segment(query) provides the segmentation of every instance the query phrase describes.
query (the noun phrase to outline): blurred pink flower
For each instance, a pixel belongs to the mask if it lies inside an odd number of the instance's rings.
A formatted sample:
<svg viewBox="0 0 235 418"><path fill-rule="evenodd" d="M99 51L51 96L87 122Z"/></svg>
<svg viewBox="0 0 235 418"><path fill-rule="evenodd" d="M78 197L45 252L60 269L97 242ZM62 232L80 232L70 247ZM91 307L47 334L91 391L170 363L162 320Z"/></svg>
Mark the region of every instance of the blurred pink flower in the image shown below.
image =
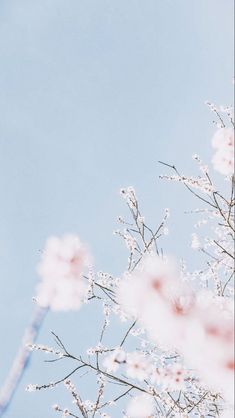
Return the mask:
<svg viewBox="0 0 235 418"><path fill-rule="evenodd" d="M234 170L234 132L233 128L219 128L212 138L212 145L216 150L216 151L212 159L212 163L215 169L224 175L229 175L233 174Z"/></svg>
<svg viewBox="0 0 235 418"><path fill-rule="evenodd" d="M233 402L234 390L234 332L233 307L222 298L214 299L208 295L207 299L204 294L203 303L198 301L196 320L193 322L188 334L189 335L187 343L185 346L184 354L199 371L201 376L212 389L222 392L227 401Z"/></svg>
<svg viewBox="0 0 235 418"><path fill-rule="evenodd" d="M194 308L194 296L189 287L184 285L178 278L178 273L174 263L170 260L164 259L156 255L152 255L144 258L138 270L128 277L124 277L120 285L118 296L119 302L126 312L138 318L143 325L147 330L151 338L157 343L162 343L177 348L184 338L185 334L186 323Z"/></svg>
<svg viewBox="0 0 235 418"><path fill-rule="evenodd" d="M43 252L41 261L38 267L38 271L41 281L38 286L36 299L39 305L43 307L49 307L53 310L75 310L79 308L86 293L86 287L81 274L88 263L88 255L83 245L78 237L73 235L66 235L60 238L56 237L52 237L47 240L46 246Z"/></svg>
<svg viewBox="0 0 235 418"><path fill-rule="evenodd" d="M214 299L208 291L197 296L188 285L180 280L177 272L172 263L155 255L146 257L137 271L124 278L120 285L119 296L119 301L125 311L131 315L135 314L147 331L151 339L156 343L160 342L169 347L175 349L184 356L187 361L192 367L197 369L199 374L212 389L221 391L228 401L233 401L234 344L233 316L231 306L223 299ZM136 369L141 371L139 378L143 378L146 369L142 364L141 359L136 358L133 363L140 364ZM183 382L181 377L173 383L180 386ZM137 375L133 372L133 376L138 379Z"/></svg>
<svg viewBox="0 0 235 418"><path fill-rule="evenodd" d="M127 416L130 418L151 418L153 415L155 409L154 406L153 398L146 394L144 394L133 398L129 403L127 409Z"/></svg>
<svg viewBox="0 0 235 418"><path fill-rule="evenodd" d="M140 381L147 379L151 371L151 367L150 363L144 355L135 351L136 352L128 353L127 355L126 364L127 362L127 367L126 372L127 376L133 379L136 379Z"/></svg>
<svg viewBox="0 0 235 418"><path fill-rule="evenodd" d="M119 364L123 363L125 360L125 352L121 349L115 349L113 353L105 357L104 362L103 360L103 365L105 369L108 373L114 373L118 370L119 366Z"/></svg>
<svg viewBox="0 0 235 418"><path fill-rule="evenodd" d="M219 149L224 147L231 148L231 149L234 148L234 132L233 128L219 128L215 133L212 139L212 145L215 149Z"/></svg>

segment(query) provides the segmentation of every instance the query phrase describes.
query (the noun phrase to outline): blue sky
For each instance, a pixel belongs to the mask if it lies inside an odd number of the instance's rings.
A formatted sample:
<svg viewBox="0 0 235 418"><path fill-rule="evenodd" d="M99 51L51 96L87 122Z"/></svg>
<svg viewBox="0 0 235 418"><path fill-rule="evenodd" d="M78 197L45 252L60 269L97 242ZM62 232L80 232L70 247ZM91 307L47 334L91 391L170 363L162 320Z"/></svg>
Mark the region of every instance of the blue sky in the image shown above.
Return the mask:
<svg viewBox="0 0 235 418"><path fill-rule="evenodd" d="M89 246L97 268L120 274L125 267L125 252L120 241L112 235L116 217L125 211L119 197L119 188L130 184L135 187L146 215L152 224L158 223L165 206L172 209L171 234L164 244L166 250L180 257L186 254L193 222L183 214L184 209L195 207L195 202L178 187L161 182L157 177L165 170L157 164L158 160L173 162L189 174L193 170L191 156L195 151L208 161L211 157L210 138L213 132L212 117L204 103L206 99L228 105L232 99L233 53L233 2L229 0L108 0L0 0L0 187L1 193L0 216L0 336L0 381L4 380L32 309L32 298L37 280L35 270L46 236L76 231ZM6 418L51 418L50 404L56 402L57 392L26 394L23 387L30 382L43 383L54 378L58 371L43 365L41 357L34 356L31 367L27 372ZM96 325L93 310L81 311L77 314L50 314L41 331L40 342L50 344L50 329L54 329L75 347L90 345ZM60 397L62 403L69 401L62 391ZM88 328L83 326L86 316L90 320ZM80 331L74 332L75 323Z"/></svg>

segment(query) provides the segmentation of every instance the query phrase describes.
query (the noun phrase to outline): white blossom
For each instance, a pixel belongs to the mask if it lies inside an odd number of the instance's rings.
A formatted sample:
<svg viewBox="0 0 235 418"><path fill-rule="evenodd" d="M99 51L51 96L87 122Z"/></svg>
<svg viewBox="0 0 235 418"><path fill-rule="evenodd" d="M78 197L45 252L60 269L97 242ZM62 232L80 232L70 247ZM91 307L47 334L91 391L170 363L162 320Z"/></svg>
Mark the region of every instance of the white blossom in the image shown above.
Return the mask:
<svg viewBox="0 0 235 418"><path fill-rule="evenodd" d="M194 249L199 249L200 247L200 242L197 234L195 233L192 234L192 238L191 247Z"/></svg>
<svg viewBox="0 0 235 418"><path fill-rule="evenodd" d="M154 404L153 399L152 397L145 394L135 397L129 402L126 413L129 418L150 418L153 416L154 410Z"/></svg>

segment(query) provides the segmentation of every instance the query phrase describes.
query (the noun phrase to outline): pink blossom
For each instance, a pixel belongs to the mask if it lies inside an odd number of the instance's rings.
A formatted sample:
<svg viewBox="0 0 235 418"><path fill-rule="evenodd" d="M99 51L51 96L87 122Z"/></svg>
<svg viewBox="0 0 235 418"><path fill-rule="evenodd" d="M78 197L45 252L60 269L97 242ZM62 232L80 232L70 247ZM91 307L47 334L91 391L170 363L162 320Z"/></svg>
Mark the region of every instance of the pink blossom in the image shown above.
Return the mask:
<svg viewBox="0 0 235 418"><path fill-rule="evenodd" d="M105 357L103 364L104 367L108 373L114 373L118 370L119 366L119 364L124 362L125 360L125 353L124 351L120 349L116 349L113 353Z"/></svg>
<svg viewBox="0 0 235 418"><path fill-rule="evenodd" d="M127 367L126 372L127 376L133 379L136 379L140 381L147 379L151 371L151 366L149 362L145 356L141 353L136 352L132 352L127 354L127 360L126 358Z"/></svg>
<svg viewBox="0 0 235 418"><path fill-rule="evenodd" d="M152 255L144 258L138 270L130 276L124 278L120 285L119 294L119 301L128 314L138 317L153 340L173 347L180 344L185 336L185 325L194 308L194 302L193 295L190 289L183 284L178 278L178 273L174 263L170 260L164 259L156 255Z"/></svg>
<svg viewBox="0 0 235 418"><path fill-rule="evenodd" d="M212 163L215 169L224 175L229 175L233 174L234 168L234 130L231 128L219 128L212 138L212 145L216 150L216 151L212 159Z"/></svg>
<svg viewBox="0 0 235 418"><path fill-rule="evenodd" d="M155 343L162 342L167 347L175 349L184 356L190 366L197 370L206 383L214 390L221 391L227 400L232 401L234 364L233 344L234 340L233 317L230 305L226 303L224 298L219 299L211 298L209 291L202 295L196 296L189 286L181 281L172 263L157 256L145 257L138 271L124 279L120 285L119 300L125 309L131 313L135 312L137 317L146 329L150 337ZM138 365L136 373L131 371L129 375L140 379L144 379L146 367L142 365L142 360L137 358L133 361ZM164 376L166 383L176 387L183 384L182 376L174 381L174 373L171 374L171 378L169 382L169 370L166 370L167 376ZM137 377L139 370L141 374Z"/></svg>
<svg viewBox="0 0 235 418"><path fill-rule="evenodd" d="M153 398L146 394L144 394L133 398L129 403L127 409L127 416L130 418L150 418L153 416L154 410L154 405Z"/></svg>
<svg viewBox="0 0 235 418"><path fill-rule="evenodd" d="M228 401L233 402L234 370L234 332L233 311L232 307L222 300L216 300L208 297L207 304L204 298L203 305L198 303L197 310L197 316L188 333L189 337L185 347L184 354L199 371L205 382L213 389L222 392L224 396Z"/></svg>
<svg viewBox="0 0 235 418"><path fill-rule="evenodd" d="M37 294L36 299L39 305L43 307L49 307L53 310L75 310L79 308L86 292L86 287L83 279L82 278L82 272L87 264L88 256L86 251L78 236L66 235L60 238L56 237L52 237L48 239L45 249L43 252L41 261L38 267L38 272L41 280L37 288Z"/></svg>
<svg viewBox="0 0 235 418"><path fill-rule="evenodd" d="M167 391L165 390L171 391L180 390L184 389L185 385L185 383L186 373L181 364L176 363L174 364L169 365L156 369L156 370L151 379L153 383L156 383L161 387L162 391Z"/></svg>
<svg viewBox="0 0 235 418"><path fill-rule="evenodd" d="M224 147L233 148L234 148L234 132L233 128L219 128L215 133L212 139L212 145L215 149L219 149Z"/></svg>
<svg viewBox="0 0 235 418"><path fill-rule="evenodd" d="M218 150L214 155L212 159L212 163L214 167L214 169L224 175L229 175L233 174L234 168L234 155L230 152L225 151L227 150Z"/></svg>

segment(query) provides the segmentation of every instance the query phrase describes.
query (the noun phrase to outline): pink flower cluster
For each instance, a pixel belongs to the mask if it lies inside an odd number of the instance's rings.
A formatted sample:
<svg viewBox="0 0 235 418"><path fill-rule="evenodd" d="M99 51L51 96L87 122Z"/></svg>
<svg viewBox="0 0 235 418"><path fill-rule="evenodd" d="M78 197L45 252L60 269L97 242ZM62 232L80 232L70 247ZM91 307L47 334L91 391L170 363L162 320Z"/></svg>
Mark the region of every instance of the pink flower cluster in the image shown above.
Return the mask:
<svg viewBox="0 0 235 418"><path fill-rule="evenodd" d="M212 139L212 145L216 151L213 157L212 162L215 169L224 175L229 175L233 174L234 170L234 128L226 128L224 127L217 130Z"/></svg>
<svg viewBox="0 0 235 418"><path fill-rule="evenodd" d="M191 367L197 369L204 381L214 390L221 391L227 399L231 401L233 394L234 355L233 351L234 333L232 307L222 298L213 298L209 292L196 296L187 283L180 280L174 264L156 255L152 255L145 258L137 271L124 278L120 285L118 298L125 312L131 316L137 317L148 332L151 339L157 344L161 343L167 347L175 349L185 357Z"/></svg>
<svg viewBox="0 0 235 418"><path fill-rule="evenodd" d="M46 246L43 252L41 261L38 267L38 272L41 280L37 288L37 294L36 299L38 304L43 307L48 307L54 310L75 310L79 308L86 293L86 287L83 279L82 278L82 273L88 261L88 255L83 245L78 237L73 235L66 235L60 238L56 237L52 237L47 240Z"/></svg>
<svg viewBox="0 0 235 418"><path fill-rule="evenodd" d="M174 391L181 390L185 388L185 379L187 378L187 374L180 363L175 363L159 368L155 369L155 373L152 376L152 382L157 384L161 389L163 391Z"/></svg>

